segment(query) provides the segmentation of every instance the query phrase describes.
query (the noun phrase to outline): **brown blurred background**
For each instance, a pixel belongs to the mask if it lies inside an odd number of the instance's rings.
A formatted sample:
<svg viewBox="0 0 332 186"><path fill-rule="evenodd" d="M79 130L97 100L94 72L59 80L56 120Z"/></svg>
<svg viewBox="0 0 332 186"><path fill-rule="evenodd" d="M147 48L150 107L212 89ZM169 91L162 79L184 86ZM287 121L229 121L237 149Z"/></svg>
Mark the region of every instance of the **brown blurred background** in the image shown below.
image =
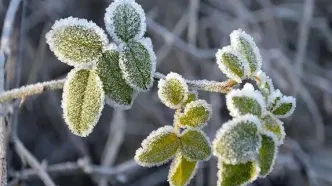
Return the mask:
<svg viewBox="0 0 332 186"><path fill-rule="evenodd" d="M273 80L276 87L286 94L297 97L297 109L291 118L283 119L288 137L281 148L273 173L266 178L255 181L251 186L332 186L332 26L332 0L137 0L143 7L147 15L148 30L146 36L151 37L158 58L157 71L164 73L172 71L180 73L188 79L205 79L222 81L226 78L219 70L216 64L214 55L217 49L229 44L229 35L233 29L241 28L253 36L261 50L263 58L263 69ZM60 104L62 91L49 91L40 95L29 97L18 107L19 101L10 102L12 110L8 118L12 136L14 131L34 158L40 162L43 169L47 169L54 182L61 186L103 186L110 185L143 186L160 186L167 185L167 176L169 165L149 169L139 167L133 160L134 155L142 140L152 131L161 126L172 124L173 112L159 102L155 85L150 93L140 93L130 111L115 111L106 105L99 123L90 136L85 138L77 137L70 133L62 118L62 110ZM10 40L11 53L6 64L6 90L21 86L65 77L71 67L57 60L45 42L45 33L49 31L55 20L70 16L74 16L92 20L104 28L103 18L105 9L112 1L108 0L21 0L19 7L15 14L14 28ZM12 140L9 140L7 154L9 186L35 186L45 185L36 171L30 167L14 147ZM226 108L224 94L200 92L200 96L212 104L214 111L213 118L205 130L212 140L216 131L230 117ZM191 182L190 186L216 186L216 158L201 164L197 174ZM0 21L2 26L11 0L0 0Z"/></svg>

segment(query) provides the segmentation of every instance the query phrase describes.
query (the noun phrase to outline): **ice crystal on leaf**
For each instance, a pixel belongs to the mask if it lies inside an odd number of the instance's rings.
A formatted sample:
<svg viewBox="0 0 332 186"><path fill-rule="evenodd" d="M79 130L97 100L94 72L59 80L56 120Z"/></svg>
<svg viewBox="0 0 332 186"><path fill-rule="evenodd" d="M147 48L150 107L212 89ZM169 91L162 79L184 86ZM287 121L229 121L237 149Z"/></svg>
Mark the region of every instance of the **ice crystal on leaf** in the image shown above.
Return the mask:
<svg viewBox="0 0 332 186"><path fill-rule="evenodd" d="M202 127L207 123L210 118L212 113L212 109L210 104L209 104L204 100L195 100L197 101L193 101L187 104L185 108L184 113L179 115L178 120L178 124L182 127L190 127L188 128L195 127Z"/></svg>
<svg viewBox="0 0 332 186"><path fill-rule="evenodd" d="M170 167L168 178L168 180L170 184L170 186L184 186L188 185L195 174L198 166L198 162L196 161L190 161L185 158L181 153L178 153L174 159Z"/></svg>
<svg viewBox="0 0 332 186"><path fill-rule="evenodd" d="M264 131L261 136L262 138L262 142L261 146L259 150L259 159L260 173L260 177L266 177L272 170L275 163L275 161L277 154L277 145L278 141L275 135L272 132Z"/></svg>

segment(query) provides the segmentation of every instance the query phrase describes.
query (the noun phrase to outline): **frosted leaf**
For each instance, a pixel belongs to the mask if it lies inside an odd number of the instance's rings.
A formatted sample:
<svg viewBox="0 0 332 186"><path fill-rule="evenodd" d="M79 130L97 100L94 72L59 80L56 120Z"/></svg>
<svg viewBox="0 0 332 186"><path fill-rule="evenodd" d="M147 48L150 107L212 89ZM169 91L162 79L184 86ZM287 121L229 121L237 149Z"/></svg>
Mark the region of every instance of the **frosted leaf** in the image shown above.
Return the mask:
<svg viewBox="0 0 332 186"><path fill-rule="evenodd" d="M272 170L275 163L276 158L277 154L277 140L275 135L270 132L266 132L261 135L262 139L262 142L261 147L259 151L259 159L260 173L260 177L266 177Z"/></svg>
<svg viewBox="0 0 332 186"><path fill-rule="evenodd" d="M276 116L280 118L286 118L293 114L294 111L296 106L296 99L294 97L290 96L283 96L275 103L277 104L273 107L271 112Z"/></svg>
<svg viewBox="0 0 332 186"><path fill-rule="evenodd" d="M255 160L256 155L260 147L261 142L261 138L259 134L259 129L261 125L260 120L256 116L248 114L249 115L241 116L225 123L222 126L217 132L216 137L213 142L213 152L215 156L222 159L225 163L230 164L234 164L245 163L249 161Z"/></svg>
<svg viewBox="0 0 332 186"><path fill-rule="evenodd" d="M257 162L253 161L247 162L248 163L238 164L236 165L228 164L220 160L218 162L218 166L219 170L217 174L218 178L217 186L244 186L252 182L257 179L260 169Z"/></svg>
<svg viewBox="0 0 332 186"><path fill-rule="evenodd" d="M164 103L167 106L174 109L180 108L183 103L187 98L188 94L188 87L185 81L182 77L182 76L176 73L171 72L167 75L165 79L160 79L158 85L158 94L159 98L163 104Z"/></svg>
<svg viewBox="0 0 332 186"><path fill-rule="evenodd" d="M96 68L95 69L103 83L103 89L105 93L106 103L115 108L124 109L130 109L132 105L137 94L138 94L136 90L129 86L123 78L121 70L119 66L119 52L117 46L112 44L105 48L103 53L97 62Z"/></svg>
<svg viewBox="0 0 332 186"><path fill-rule="evenodd" d="M56 21L52 28L46 35L46 41L49 45L51 51L53 51L60 61L76 67L87 67L93 65L96 60L100 57L102 52L103 46L107 44L108 40L106 35L103 30L94 23L85 19L81 19L72 17L67 18Z"/></svg>
<svg viewBox="0 0 332 186"><path fill-rule="evenodd" d="M102 83L99 77L95 72L91 70L81 69L73 69L68 75L63 89L62 100L63 116L67 125L68 125L70 130L76 135L84 137L90 134L92 130L98 121L102 111L104 104L104 92L102 87Z"/></svg>
<svg viewBox="0 0 332 186"><path fill-rule="evenodd" d="M225 46L227 47L224 47L216 53L217 63L220 69L228 78L233 80L239 83L241 83L243 78L247 75L248 75L249 69L248 63L245 58L243 58L241 54L233 49L233 48L229 46Z"/></svg>
<svg viewBox="0 0 332 186"><path fill-rule="evenodd" d="M206 125L212 114L212 108L210 104L209 104L204 100L195 100L197 101L193 101L187 104L184 110L184 113L182 114L177 118L179 126L184 127L193 128L198 127L202 127L205 125Z"/></svg>
<svg viewBox="0 0 332 186"><path fill-rule="evenodd" d="M106 9L106 13L104 18L105 22L106 28L113 40L119 43L123 42L127 42L130 40L138 40L143 37L146 30L146 25L145 20L146 20L144 11L141 6L142 5L137 4L134 0L116 0Z"/></svg>
<svg viewBox="0 0 332 186"><path fill-rule="evenodd" d="M184 186L188 185L196 173L197 168L198 166L198 162L196 161L190 161L185 158L181 153L178 153L175 158L174 158L169 170L168 179L170 186Z"/></svg>
<svg viewBox="0 0 332 186"><path fill-rule="evenodd" d="M155 71L156 61L156 57L151 46L151 40L148 38L144 38L138 41L132 41L126 44L121 47L120 58L120 67L122 71L123 76L126 81L130 86L139 91L148 91L152 87L153 83L153 75Z"/></svg>
<svg viewBox="0 0 332 186"><path fill-rule="evenodd" d="M231 45L236 51L240 52L249 64L249 74L253 74L260 70L262 65L262 58L259 50L256 44L251 36L240 29L233 31L230 35Z"/></svg>
<svg viewBox="0 0 332 186"><path fill-rule="evenodd" d="M146 167L159 166L165 163L166 163L175 156L180 146L180 141L177 135L174 131L173 127L170 126L160 127L159 129L152 132L150 134L142 143L142 147L137 150L134 158L137 163L142 166Z"/></svg>
<svg viewBox="0 0 332 186"><path fill-rule="evenodd" d="M187 99L184 101L183 106L184 107L189 103L198 99L198 92L196 90L192 90L190 91L189 91L187 95Z"/></svg>
<svg viewBox="0 0 332 186"><path fill-rule="evenodd" d="M211 145L209 139L205 134L203 131L196 129L187 129L183 131L184 132L180 135L181 147L181 151L184 157L191 161L195 161L202 160L206 161L210 158L211 154Z"/></svg>
<svg viewBox="0 0 332 186"><path fill-rule="evenodd" d="M251 84L247 83L242 90L236 89L234 89L227 94L226 97L226 104L231 116L236 117L242 115L249 114L253 114L259 117L263 115L265 115L266 109L264 98L261 93L257 90L254 90L253 86Z"/></svg>
<svg viewBox="0 0 332 186"><path fill-rule="evenodd" d="M281 99L282 95L282 94L278 88L277 90L273 91L268 97L267 104L267 108L269 111L273 110L273 109L276 105L279 100Z"/></svg>
<svg viewBox="0 0 332 186"><path fill-rule="evenodd" d="M277 140L277 144L279 145L283 144L284 139L286 135L282 121L281 121L271 113L269 111L268 114L261 119L263 129L273 133L276 136Z"/></svg>
<svg viewBox="0 0 332 186"><path fill-rule="evenodd" d="M274 92L274 86L270 77L266 75L266 73L260 70L260 71L257 72L256 76L259 80L259 83L257 85L258 87L261 91L264 96L267 97L273 92Z"/></svg>

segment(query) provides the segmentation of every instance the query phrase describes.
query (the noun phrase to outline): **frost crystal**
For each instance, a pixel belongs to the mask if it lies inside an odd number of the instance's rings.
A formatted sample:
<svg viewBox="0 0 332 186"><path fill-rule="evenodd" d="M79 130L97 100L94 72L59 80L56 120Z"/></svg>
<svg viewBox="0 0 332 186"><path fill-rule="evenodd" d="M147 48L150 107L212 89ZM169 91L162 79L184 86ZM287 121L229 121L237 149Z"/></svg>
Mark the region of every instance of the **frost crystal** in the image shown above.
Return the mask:
<svg viewBox="0 0 332 186"><path fill-rule="evenodd" d="M256 75L259 79L259 81L258 86L261 91L262 92L264 96L268 97L273 91L274 93L274 86L270 77L266 75L266 73L260 70L260 71L257 72Z"/></svg>
<svg viewBox="0 0 332 186"><path fill-rule="evenodd" d="M283 124L283 122L281 121L271 113L269 112L267 112L267 115L263 118L261 119L262 125L262 130L265 130L271 132L276 136L277 140L277 144L279 145L283 144L284 139L286 135ZM268 132L263 132L266 133Z"/></svg>
<svg viewBox="0 0 332 186"><path fill-rule="evenodd" d="M106 27L107 30L115 42L119 43L122 42L127 42L132 39L137 40L143 37L146 30L145 15L144 11L140 5L133 0L116 0L106 9L106 13L104 18Z"/></svg>
<svg viewBox="0 0 332 186"><path fill-rule="evenodd" d="M94 23L85 19L81 19L72 17L67 18L56 21L52 28L46 35L46 42L49 44L50 48L58 58L61 61L70 65L77 67L87 67L93 65L96 60L100 57L102 52L103 46L107 44L108 40L106 35L103 30Z"/></svg>
<svg viewBox="0 0 332 186"><path fill-rule="evenodd" d="M249 115L241 116L225 123L223 125L217 132L215 140L213 142L214 155L222 159L225 163L230 164L234 164L245 163L249 161L255 160L258 151L260 147L261 142L261 138L259 134L259 130L261 126L260 120L256 116L248 114Z"/></svg>
<svg viewBox="0 0 332 186"><path fill-rule="evenodd" d="M236 81L236 82L240 83L242 82L242 78L248 75L249 69L248 63L245 58L243 58L241 54L233 49L231 46L227 46L225 47L224 47L216 53L217 63L221 71L229 78Z"/></svg>
<svg viewBox="0 0 332 186"><path fill-rule="evenodd" d="M234 31L230 34L231 42L231 46L236 50L240 52L245 58L248 63L249 61L250 73L251 74L253 74L260 70L262 65L262 58L259 50L257 46L252 37L240 29Z"/></svg>
<svg viewBox="0 0 332 186"><path fill-rule="evenodd" d="M279 100L281 99L282 95L282 94L279 89L277 89L268 96L267 105L268 110L273 110L273 109L276 105Z"/></svg>
<svg viewBox="0 0 332 186"><path fill-rule="evenodd" d="M227 94L226 97L226 104L231 116L235 117L246 114L253 114L259 116L265 115L266 109L264 98L261 93L257 90L254 90L253 86L251 84L247 83L243 88L242 90L236 89L234 89Z"/></svg>
<svg viewBox="0 0 332 186"><path fill-rule="evenodd" d="M198 97L198 92L196 90L193 90L189 91L187 95L187 99L184 101L183 105L184 107L189 103L196 100Z"/></svg>
<svg viewBox="0 0 332 186"><path fill-rule="evenodd" d="M282 96L276 103L276 104L271 112L276 116L280 118L286 118L293 114L294 111L296 106L296 99L294 97L290 96Z"/></svg>
<svg viewBox="0 0 332 186"><path fill-rule="evenodd" d="M180 153L178 153L174 159L170 167L168 178L168 180L170 184L170 186L184 186L188 185L196 173L197 168L198 166L198 162L196 161L189 161Z"/></svg>
<svg viewBox="0 0 332 186"><path fill-rule="evenodd" d="M183 102L187 99L188 93L188 87L185 81L182 77L182 76L176 73L170 72L166 77L164 81L164 79L160 79L158 85L158 95L162 103L163 103L167 106L174 109L180 108Z"/></svg>
<svg viewBox="0 0 332 186"><path fill-rule="evenodd" d="M184 113L179 116L178 119L178 124L182 127L190 127L188 128L195 127L202 127L207 124L212 114L212 108L210 104L209 104L204 100L196 100L198 101L193 101L187 104L185 108Z"/></svg>

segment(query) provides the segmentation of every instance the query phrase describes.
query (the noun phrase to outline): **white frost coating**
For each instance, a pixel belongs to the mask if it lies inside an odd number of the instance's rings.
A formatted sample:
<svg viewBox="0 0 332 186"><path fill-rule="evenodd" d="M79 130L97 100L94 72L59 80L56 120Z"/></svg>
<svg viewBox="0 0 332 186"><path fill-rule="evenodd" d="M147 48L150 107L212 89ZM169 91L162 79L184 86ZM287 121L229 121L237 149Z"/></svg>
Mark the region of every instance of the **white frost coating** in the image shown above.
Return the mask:
<svg viewBox="0 0 332 186"><path fill-rule="evenodd" d="M228 91L225 88L225 84L226 86L227 82L220 82L207 80L203 79L205 80L186 80L186 81L191 87L202 90L213 92L225 93Z"/></svg>
<svg viewBox="0 0 332 186"><path fill-rule="evenodd" d="M177 157L179 156L183 156L184 155L178 155L180 154L178 151L178 153L175 157L170 166L168 178L168 183L169 181L170 186L177 186L179 185L174 185L171 181L171 177L174 175L176 167L180 165L178 164L181 163L181 157ZM193 171L192 172L191 176L189 178L182 186L187 186L190 182L194 176L195 176L199 166L199 162L197 161L195 165L195 167ZM184 158L186 157L182 157Z"/></svg>
<svg viewBox="0 0 332 186"><path fill-rule="evenodd" d="M272 93L274 90L275 92L274 86L272 80L269 76L265 75L267 74L261 70L259 70L256 74L256 75L260 80L260 85L264 85L266 83L268 84L270 88L269 92Z"/></svg>
<svg viewBox="0 0 332 186"><path fill-rule="evenodd" d="M162 103L163 103L170 108L175 109L179 108L183 102L187 99L188 93L188 86L185 81L183 77L179 74L172 72L171 72L164 78L166 79L160 79L158 83L158 96ZM169 102L165 92L164 93L164 88L166 85L168 80L169 81L171 80L176 80L182 85L183 89L183 96L184 96L181 102L177 105L173 104L170 102Z"/></svg>
<svg viewBox="0 0 332 186"><path fill-rule="evenodd" d="M82 69L74 68L67 74L66 80L64 84L63 90L61 107L62 107L64 111L67 110L67 104L65 103L68 103L67 98L67 94L68 94L67 90L69 90L69 84L72 79L76 73L78 71ZM102 104L98 112L99 113L96 117L94 122L90 124L88 130L84 133L79 134L75 132L75 130L71 127L74 126L68 119L65 115L65 112L63 112L63 117L69 128L74 134L84 137L88 136L92 131L95 126L99 120L100 117L103 109L104 108L104 104ZM101 90L103 86L101 79L97 75L97 85ZM101 97L101 103L105 102L104 101L105 99L105 95L103 90L100 99Z"/></svg>
<svg viewBox="0 0 332 186"><path fill-rule="evenodd" d="M103 47L103 52L108 51L113 51L120 52L120 50L118 46L114 43L109 43L109 44Z"/></svg>
<svg viewBox="0 0 332 186"><path fill-rule="evenodd" d="M157 58L155 53L153 49L153 47L151 39L148 37L144 37L146 38L143 38L137 41L138 42L142 44L147 50L149 54L151 65L151 78L153 81L153 74L155 73L156 69L156 62ZM151 81L152 83L154 82L152 81Z"/></svg>
<svg viewBox="0 0 332 186"><path fill-rule="evenodd" d="M234 31L230 34L230 38L232 47L238 51L240 50L240 43L241 45L239 38L242 38L249 43L252 49L255 56L257 62L256 64L256 68L254 72L251 72L251 74L253 74L257 72L261 69L262 63L262 57L260 53L259 49L254 41L254 39L248 34L241 29L239 29ZM249 68L249 72L250 74L250 70ZM248 75L250 75L249 73Z"/></svg>
<svg viewBox="0 0 332 186"><path fill-rule="evenodd" d="M267 111L266 117L267 115L273 119L276 123L269 123L270 125L275 126L277 125L280 129L281 138L279 139L278 139L279 137L275 134L272 133L274 132L269 131L267 131L269 130L263 127L260 128L261 133L264 133L271 132L272 134L276 136L277 140L277 145L282 145L286 136L286 134L283 124L283 122L273 114L271 112ZM263 125L265 125L263 121L262 124Z"/></svg>
<svg viewBox="0 0 332 186"><path fill-rule="evenodd" d="M292 115L295 110L296 106L296 99L294 97L290 96L282 96L280 100L279 100L274 108L274 110L272 112L278 108L279 108L281 104L286 103L291 103L292 105L291 109L285 114L283 115L275 115L279 118L286 118Z"/></svg>
<svg viewBox="0 0 332 186"><path fill-rule="evenodd" d="M115 1L111 4L109 6L106 10L105 16L104 18L106 29L115 42L120 43L123 41L116 35L114 26L113 22L114 12L116 8L120 5L125 4L129 5L133 8L134 8L137 13L139 14L140 20L140 26L139 33L135 36L134 40L136 40L141 39L144 35L146 31L146 20L145 13L142 7L133 0L113 0Z"/></svg>
<svg viewBox="0 0 332 186"><path fill-rule="evenodd" d="M102 29L96 24L94 22L83 19L73 17L69 17L67 18L61 19L56 21L49 32L46 35L46 42L49 46L51 51L54 52L58 59L63 62L69 64L67 65L82 67L82 68L87 67L92 65L97 61L93 61L89 63L77 64L77 62L73 60L71 60L66 57L61 53L57 51L53 38L54 34L58 32L60 30L66 27L75 26L80 26L84 27L88 30L93 30L100 38L104 46L108 44L109 41L103 29Z"/></svg>
<svg viewBox="0 0 332 186"><path fill-rule="evenodd" d="M147 138L142 141L141 146L143 146L136 150L135 156L134 158L136 162L140 165L144 167L147 167L160 166L168 162L176 155L176 153L172 156L170 157L166 160L162 162L158 163L153 163L153 164L142 162L139 159L139 155L146 152L147 151L149 146L154 140L157 136L168 135L166 134L174 133L178 136L180 135L177 133L175 133L173 126L163 126L165 127L158 128L158 129L151 132Z"/></svg>
<svg viewBox="0 0 332 186"><path fill-rule="evenodd" d="M105 100L106 104L107 104L113 108L116 109L123 110L127 110L131 109L131 108L133 104L135 99L139 93L139 91L134 90L132 94L132 100L130 104L121 104L118 102L117 102L106 96Z"/></svg>
<svg viewBox="0 0 332 186"><path fill-rule="evenodd" d="M239 83L241 83L243 78L249 74L249 64L245 58L237 51L235 50L230 46L225 46L227 47L223 47L221 50L219 49L216 54L217 62L218 66L223 73L229 78L234 80ZM243 77L240 77L231 71L223 62L222 55L225 53L232 54L238 58L241 64L243 72Z"/></svg>
<svg viewBox="0 0 332 186"><path fill-rule="evenodd" d="M269 175L272 171L277 157L278 151L278 143L279 143L277 138L276 135L269 131L265 130L261 131L260 132L260 133L269 137L273 139L274 143L274 154L273 158L274 157L272 161L272 163L269 170L265 175L265 176L260 175L259 177L262 178L264 178Z"/></svg>
<svg viewBox="0 0 332 186"><path fill-rule="evenodd" d="M276 90L270 94L267 101L267 105L270 110L271 108L269 107L272 107L275 101L278 97L282 97L282 94L278 88L277 90Z"/></svg>
<svg viewBox="0 0 332 186"><path fill-rule="evenodd" d="M238 90L240 89L234 89L229 92L226 96L226 104L231 116L236 117L241 115L240 111L239 110L233 103L233 98L236 97L248 97L252 99L257 101L261 108L261 113L263 117L266 113L266 106L263 95L257 90L254 90L253 85L246 83L243 88L244 89Z"/></svg>
<svg viewBox="0 0 332 186"><path fill-rule="evenodd" d="M250 114L246 114L246 115L240 117L234 118L231 120L223 124L221 128L217 131L216 136L216 137L212 143L213 151L213 155L217 157L223 161L228 164L232 164L234 165L240 163L246 163L246 162L255 160L258 152L261 146L261 139L259 135L259 129L260 129L262 125L258 117L254 115ZM224 136L231 130L235 127L244 123L246 122L250 122L256 125L257 127L257 136L258 134L260 140L258 144L259 144L255 150L255 152L248 152L245 154L241 154L242 157L247 157L244 159L238 159L236 158L236 154L230 159L223 157L217 152L218 144L219 142L224 140ZM236 142L230 140L229 144L230 146L235 145L236 145ZM234 153L236 152L231 152Z"/></svg>

